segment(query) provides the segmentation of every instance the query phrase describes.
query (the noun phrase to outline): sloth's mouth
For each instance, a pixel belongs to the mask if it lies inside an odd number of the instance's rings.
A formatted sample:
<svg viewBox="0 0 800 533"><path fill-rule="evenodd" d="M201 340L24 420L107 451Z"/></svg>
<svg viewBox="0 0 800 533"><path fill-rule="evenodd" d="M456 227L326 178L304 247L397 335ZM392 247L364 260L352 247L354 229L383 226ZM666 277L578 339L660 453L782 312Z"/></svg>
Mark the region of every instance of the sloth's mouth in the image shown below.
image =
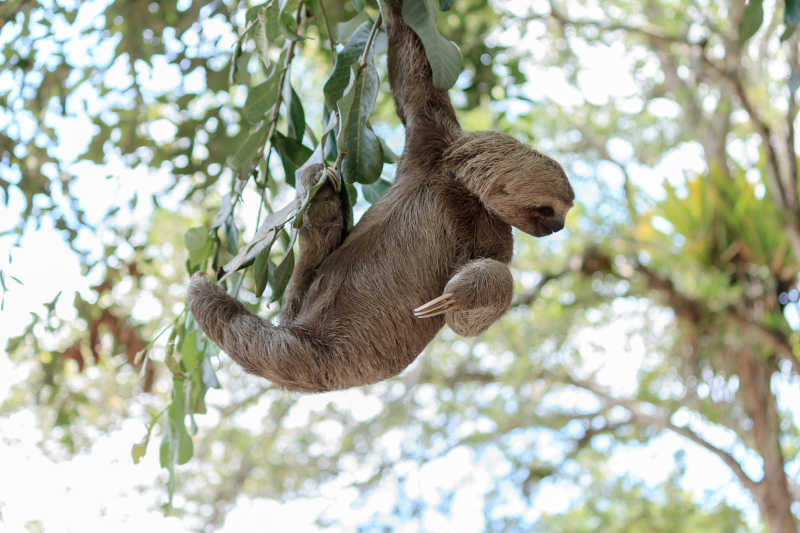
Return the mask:
<svg viewBox="0 0 800 533"><path fill-rule="evenodd" d="M555 231L544 228L539 227L535 227L532 231L526 231L526 233L528 233L536 237L543 237L551 234Z"/></svg>
<svg viewBox="0 0 800 533"><path fill-rule="evenodd" d="M526 232L536 237L541 237L546 236L561 230L564 226L564 220L559 217L547 218L545 219L536 217L531 220L532 231L525 230Z"/></svg>

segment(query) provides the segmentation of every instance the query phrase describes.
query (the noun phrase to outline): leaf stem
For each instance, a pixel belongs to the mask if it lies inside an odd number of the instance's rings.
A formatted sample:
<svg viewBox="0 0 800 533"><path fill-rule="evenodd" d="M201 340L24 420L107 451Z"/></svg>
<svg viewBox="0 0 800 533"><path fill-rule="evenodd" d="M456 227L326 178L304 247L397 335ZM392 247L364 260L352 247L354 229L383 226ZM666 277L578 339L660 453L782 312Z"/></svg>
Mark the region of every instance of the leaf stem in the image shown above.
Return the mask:
<svg viewBox="0 0 800 533"><path fill-rule="evenodd" d="M359 61L359 67L361 71L366 68L370 50L373 44L374 39L382 23L382 16L379 12L373 25L361 57Z"/></svg>
<svg viewBox="0 0 800 533"><path fill-rule="evenodd" d="M332 57L335 57L335 50L336 46L327 13L324 4L324 0L319 0L320 9L322 16L328 35L328 39L331 50Z"/></svg>

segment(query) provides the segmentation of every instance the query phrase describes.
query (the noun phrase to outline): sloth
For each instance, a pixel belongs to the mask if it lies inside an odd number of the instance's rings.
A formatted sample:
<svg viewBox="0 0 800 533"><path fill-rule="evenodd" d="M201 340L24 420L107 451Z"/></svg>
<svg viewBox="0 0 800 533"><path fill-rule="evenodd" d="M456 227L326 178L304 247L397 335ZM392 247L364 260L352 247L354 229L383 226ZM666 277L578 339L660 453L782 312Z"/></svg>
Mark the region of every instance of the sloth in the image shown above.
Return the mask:
<svg viewBox="0 0 800 533"><path fill-rule="evenodd" d="M406 140L393 185L364 214L348 233L334 179L328 181L317 193L303 219L298 238L298 259L286 290L277 326L255 315L202 273L194 275L187 290L190 310L203 332L248 372L259 375L284 388L304 392L321 392L374 383L397 375L413 361L445 323L458 334L472 337L484 331L506 311L512 299L513 279L507 266L513 251L511 225L538 238L561 230L575 195L560 164L504 134L493 132L469 133L461 130L446 90L433 87L432 72L420 40L401 18L402 1L395 0L388 8L388 64L390 84L398 115L406 130ZM308 167L299 177L301 191L317 183L325 169L320 164Z"/></svg>

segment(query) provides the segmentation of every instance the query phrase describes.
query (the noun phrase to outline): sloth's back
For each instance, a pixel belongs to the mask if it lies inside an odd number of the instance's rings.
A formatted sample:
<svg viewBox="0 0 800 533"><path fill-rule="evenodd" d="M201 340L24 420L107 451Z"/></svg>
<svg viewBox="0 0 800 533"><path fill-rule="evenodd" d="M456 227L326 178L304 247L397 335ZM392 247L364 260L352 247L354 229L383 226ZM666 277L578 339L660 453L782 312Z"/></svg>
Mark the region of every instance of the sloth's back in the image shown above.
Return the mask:
<svg viewBox="0 0 800 533"><path fill-rule="evenodd" d="M375 382L397 374L412 362L443 325L443 316L419 320L413 316L412 309L439 295L453 271L472 257L473 245L470 235L470 217L459 215L459 203L454 204L451 192L433 183L416 184L406 182L395 185L365 213L339 248L324 260L296 318L291 325L329 343L326 351L352 369L354 381Z"/></svg>

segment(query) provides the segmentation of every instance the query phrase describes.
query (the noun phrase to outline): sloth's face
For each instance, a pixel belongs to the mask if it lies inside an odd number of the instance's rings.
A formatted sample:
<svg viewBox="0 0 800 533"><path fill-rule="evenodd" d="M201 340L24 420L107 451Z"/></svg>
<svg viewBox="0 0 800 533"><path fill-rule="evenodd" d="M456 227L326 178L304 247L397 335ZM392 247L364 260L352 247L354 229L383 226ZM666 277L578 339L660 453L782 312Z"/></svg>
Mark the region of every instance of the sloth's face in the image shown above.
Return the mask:
<svg viewBox="0 0 800 533"><path fill-rule="evenodd" d="M503 221L537 237L541 237L557 232L564 227L566 214L573 205L574 193L564 172L559 164L543 154L530 150L530 154L526 154L522 165L504 175L496 175L484 201Z"/></svg>
<svg viewBox="0 0 800 533"><path fill-rule="evenodd" d="M478 196L487 208L505 222L537 237L545 236L564 228L565 217L574 200L574 193L562 168L555 160L499 132L479 132L466 134L445 157L457 179Z"/></svg>

